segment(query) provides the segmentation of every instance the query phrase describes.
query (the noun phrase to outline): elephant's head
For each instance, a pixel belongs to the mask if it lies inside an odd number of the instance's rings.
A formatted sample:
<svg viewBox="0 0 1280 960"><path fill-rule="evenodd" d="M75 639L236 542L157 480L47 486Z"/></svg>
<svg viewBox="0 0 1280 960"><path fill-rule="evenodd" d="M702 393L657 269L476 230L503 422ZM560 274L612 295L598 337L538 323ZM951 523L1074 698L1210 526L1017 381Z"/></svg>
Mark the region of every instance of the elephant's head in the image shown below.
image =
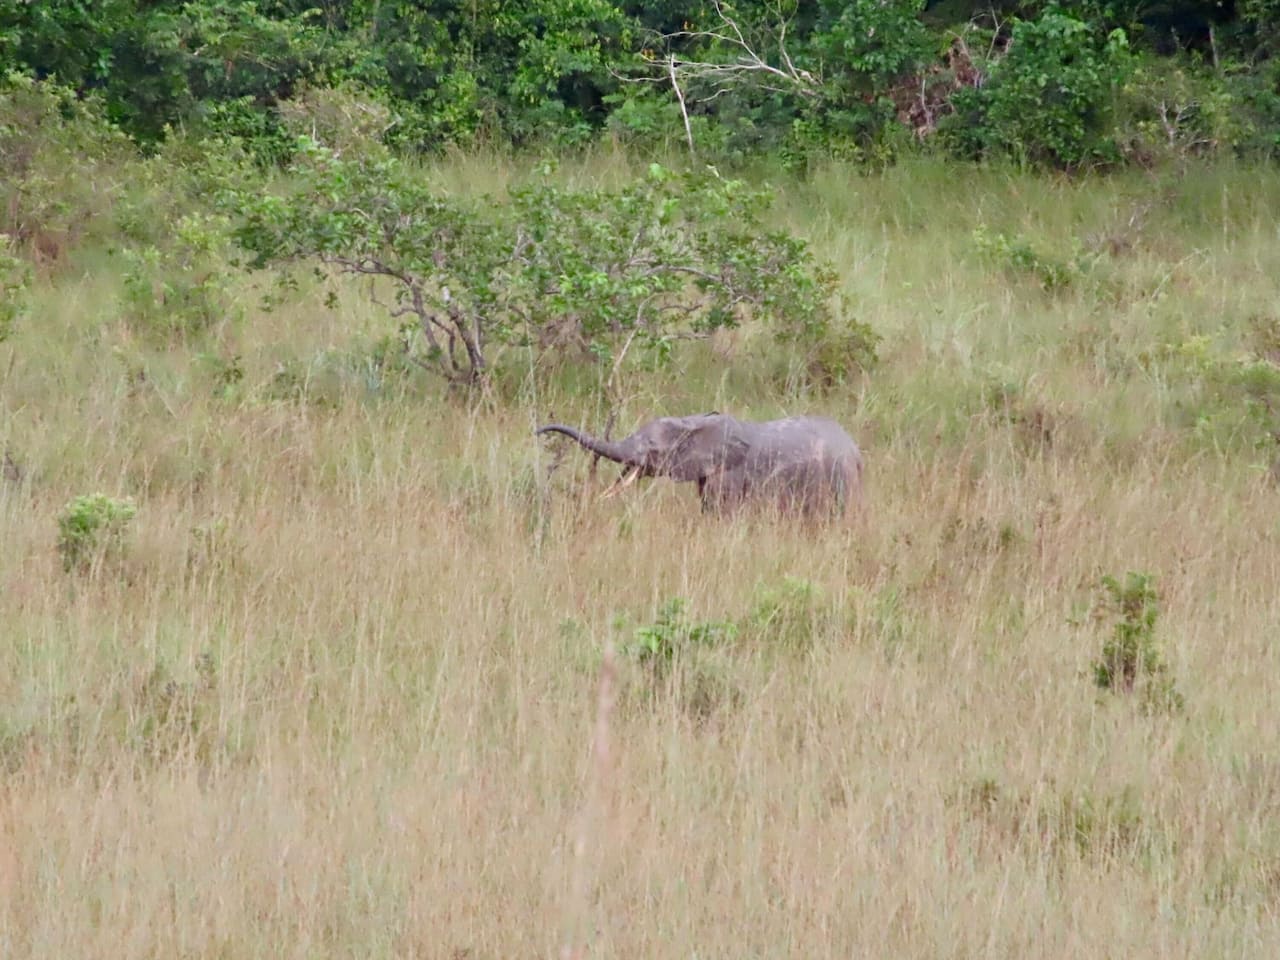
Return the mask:
<svg viewBox="0 0 1280 960"><path fill-rule="evenodd" d="M540 427L535 434L555 432L569 436L589 451L631 468L626 475L627 483L639 476L664 476L680 481L699 481L700 485L712 475L738 468L747 457L749 446L739 422L728 416L716 412L691 416L660 418L646 423L629 436L619 441L600 440L571 427L555 424Z"/></svg>

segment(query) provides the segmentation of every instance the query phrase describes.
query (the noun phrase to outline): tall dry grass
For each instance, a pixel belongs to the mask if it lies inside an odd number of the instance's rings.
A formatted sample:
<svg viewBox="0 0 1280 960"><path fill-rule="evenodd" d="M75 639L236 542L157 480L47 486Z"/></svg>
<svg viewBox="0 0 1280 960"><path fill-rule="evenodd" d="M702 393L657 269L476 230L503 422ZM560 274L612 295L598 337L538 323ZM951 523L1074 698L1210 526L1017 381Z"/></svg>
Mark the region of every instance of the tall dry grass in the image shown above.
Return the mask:
<svg viewBox="0 0 1280 960"><path fill-rule="evenodd" d="M1157 348L1207 337L1228 356L1280 293L1273 172L1207 170L1169 184L1122 179L1075 185L922 165L866 177L837 167L785 189L781 210L837 262L859 315L887 337L873 376L827 395L789 391L781 359L748 338L682 354L673 372L629 374L620 430L651 414L716 406L759 417L808 408L837 415L867 447L869 513L817 534L766 521L702 518L690 490L654 481L602 503L572 453L552 476L530 429L548 410L596 424L593 396L546 386L493 408L442 403L427 387L371 395L356 377L317 398L269 399L276 363L347 345L379 319L352 289L329 311L311 293L268 316L245 287L246 323L217 331L198 349L151 345L121 319L114 280L100 269L41 290L35 314L0 351L0 443L25 470L21 481L0 481L0 945L3 957L508 957L570 955L669 957L1268 957L1280 947L1280 646L1280 499L1239 416ZM1097 606L1099 577L1132 569L1155 573L1162 606L1156 632L1185 709L1144 713L1137 698L1097 690L1090 671L1111 626ZM1072 239L1120 229L1150 196L1165 196L1122 251L1055 296L975 255L970 231L980 221L1065 256ZM56 514L71 496L98 489L139 502L125 558L67 576L54 549ZM690 650L661 676L624 653L672 597L687 599L690 622L734 621L738 634ZM242 358L245 386L229 399L216 394L202 352ZM599 733L598 672L606 643L619 647L617 702ZM478 173L449 169L465 189Z"/></svg>

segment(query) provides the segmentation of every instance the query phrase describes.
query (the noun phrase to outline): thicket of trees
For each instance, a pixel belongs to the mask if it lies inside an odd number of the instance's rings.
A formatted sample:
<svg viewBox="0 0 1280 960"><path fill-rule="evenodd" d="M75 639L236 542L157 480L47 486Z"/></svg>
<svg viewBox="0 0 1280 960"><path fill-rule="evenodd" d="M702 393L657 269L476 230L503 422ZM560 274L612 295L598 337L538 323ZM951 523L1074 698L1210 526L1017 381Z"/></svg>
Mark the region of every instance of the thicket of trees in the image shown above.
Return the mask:
<svg viewBox="0 0 1280 960"><path fill-rule="evenodd" d="M359 122L390 147L420 150L477 143L570 145L609 135L639 146L679 144L729 161L766 151L797 167L819 152L880 159L923 142L967 158L1001 154L1061 167L1136 162L1217 149L1270 156L1280 149L1280 0L1092 0L1071 4L1023 0L749 0L676 3L671 0L278 0L10 0L0 4L0 66L100 98L109 119L141 144L156 144L174 129L241 138L262 162L280 162L294 149L281 115L301 104L344 125Z"/></svg>

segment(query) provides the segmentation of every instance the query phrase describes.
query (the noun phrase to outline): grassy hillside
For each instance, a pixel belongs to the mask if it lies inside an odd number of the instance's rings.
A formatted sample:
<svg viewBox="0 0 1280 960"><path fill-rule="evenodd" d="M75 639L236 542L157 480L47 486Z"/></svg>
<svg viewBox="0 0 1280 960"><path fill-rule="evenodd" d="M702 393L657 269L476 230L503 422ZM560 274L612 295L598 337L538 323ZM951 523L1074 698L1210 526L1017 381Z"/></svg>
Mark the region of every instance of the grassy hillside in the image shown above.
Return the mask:
<svg viewBox="0 0 1280 960"><path fill-rule="evenodd" d="M193 342L159 342L130 321L117 257L98 247L39 282L31 314L0 347L0 446L12 458L0 482L0 946L4 957L545 957L585 938L592 957L1262 957L1280 949L1280 647L1280 493L1274 480L1280 410L1280 178L1273 170L1215 168L1074 182L921 163L872 174L834 166L782 187L778 213L839 270L854 315L885 338L869 375L822 392L794 376L797 362L748 329L677 350L671 369L626 371L618 433L653 415L719 409L754 418L822 411L843 421L867 452L868 511L817 534L762 519L704 519L691 488L654 480L602 501L612 469L590 479L584 455L534 441L531 427L550 417L602 427L604 405L570 376L499 391L483 404L446 398L424 375L379 374L366 360L388 323L361 286L303 288L266 312L266 277L229 277L241 313ZM122 547L68 573L56 549L59 513L73 496L99 491L136 500ZM1164 666L1107 689L1095 675L1108 642L1134 636ZM491 189L520 171L462 157L436 171L459 191ZM602 651L616 646L616 703L604 712L607 754L592 756ZM563 168L582 182L628 175L616 156ZM671 662L630 653L640 630Z"/></svg>

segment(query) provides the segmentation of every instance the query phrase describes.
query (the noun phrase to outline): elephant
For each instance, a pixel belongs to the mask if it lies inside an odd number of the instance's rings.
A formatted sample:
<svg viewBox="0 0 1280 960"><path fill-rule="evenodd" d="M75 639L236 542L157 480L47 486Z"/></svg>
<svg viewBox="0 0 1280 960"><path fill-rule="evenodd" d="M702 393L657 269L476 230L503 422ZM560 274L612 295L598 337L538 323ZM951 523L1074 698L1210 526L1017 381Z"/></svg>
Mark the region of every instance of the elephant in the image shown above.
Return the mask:
<svg viewBox="0 0 1280 960"><path fill-rule="evenodd" d="M560 433L571 438L587 450L627 467L610 494L642 477L666 476L677 481L697 481L703 512L728 513L747 503L771 502L783 512L814 516L822 513L843 514L848 503L861 506L863 459L859 446L837 422L826 417L798 416L762 422L743 420L716 411L683 417L663 417L648 422L620 441L601 440L575 428L556 423L539 427L534 434Z"/></svg>

